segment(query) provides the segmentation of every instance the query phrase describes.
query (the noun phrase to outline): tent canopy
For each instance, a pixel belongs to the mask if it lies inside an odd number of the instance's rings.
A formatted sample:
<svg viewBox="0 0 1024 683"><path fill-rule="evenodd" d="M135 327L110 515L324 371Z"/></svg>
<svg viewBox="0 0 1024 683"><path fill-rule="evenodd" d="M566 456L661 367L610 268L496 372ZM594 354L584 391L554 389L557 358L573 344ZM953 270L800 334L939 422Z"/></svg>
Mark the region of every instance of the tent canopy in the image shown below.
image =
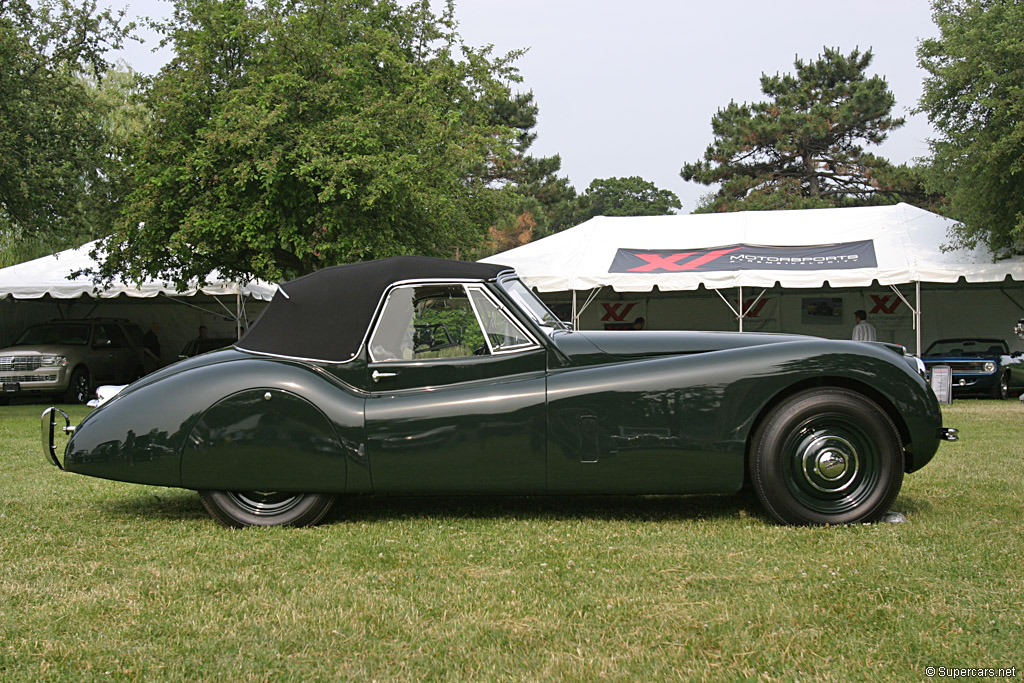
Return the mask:
<svg viewBox="0 0 1024 683"><path fill-rule="evenodd" d="M956 283L961 276L968 282L997 282L1009 277L1024 281L1024 258L1016 257L996 262L987 248L949 250L951 220L902 202L893 206L632 217L598 217L557 234L487 258L482 261L514 267L523 280L542 292L588 290L608 286L619 292L648 292L655 286L662 291L748 287L771 288L777 283L784 288L861 287L919 282Z"/></svg>
<svg viewBox="0 0 1024 683"><path fill-rule="evenodd" d="M220 278L216 272L211 274L209 283L202 287L194 286L184 291L177 291L173 284L149 279L138 285L115 283L101 289L97 288L88 276L67 279L72 272L97 267L97 263L89 254L97 242L90 242L80 247L5 268L0 269L0 300L9 297L20 299L38 299L48 295L55 299L71 299L84 296L103 298L115 298L121 295L136 298L150 298L162 295L177 297L190 297L200 293L212 296L239 295L269 302L276 291L276 285L258 281L241 283Z"/></svg>

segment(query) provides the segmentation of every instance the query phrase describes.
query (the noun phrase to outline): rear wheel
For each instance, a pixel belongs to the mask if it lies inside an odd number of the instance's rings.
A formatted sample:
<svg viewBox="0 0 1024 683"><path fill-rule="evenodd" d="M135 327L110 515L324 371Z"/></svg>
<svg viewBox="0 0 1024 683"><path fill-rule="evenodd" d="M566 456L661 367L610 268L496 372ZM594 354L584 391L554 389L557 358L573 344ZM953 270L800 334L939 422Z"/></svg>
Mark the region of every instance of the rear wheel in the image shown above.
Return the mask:
<svg viewBox="0 0 1024 683"><path fill-rule="evenodd" d="M755 432L749 466L755 492L770 515L784 524L842 524L873 521L886 512L900 491L903 475L903 449L898 431L889 416L871 400L852 391L835 388L807 391L790 397L773 410Z"/></svg>
<svg viewBox="0 0 1024 683"><path fill-rule="evenodd" d="M200 498L208 511L222 525L230 527L263 526L309 526L317 523L329 512L336 499L336 495L316 493L288 493L265 491L207 491L199 491Z"/></svg>

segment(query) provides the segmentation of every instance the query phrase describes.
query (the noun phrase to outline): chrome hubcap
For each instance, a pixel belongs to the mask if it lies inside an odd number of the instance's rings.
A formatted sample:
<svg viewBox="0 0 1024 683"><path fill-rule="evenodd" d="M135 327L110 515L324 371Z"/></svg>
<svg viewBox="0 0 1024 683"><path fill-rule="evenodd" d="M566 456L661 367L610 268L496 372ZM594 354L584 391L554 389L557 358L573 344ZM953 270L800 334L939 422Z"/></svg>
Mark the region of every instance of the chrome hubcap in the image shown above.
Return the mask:
<svg viewBox="0 0 1024 683"><path fill-rule="evenodd" d="M227 491L227 495L234 503L253 515L274 515L283 513L292 508L302 500L302 496L297 494L262 491Z"/></svg>
<svg viewBox="0 0 1024 683"><path fill-rule="evenodd" d="M800 450L801 469L806 482L816 490L829 493L836 493L844 491L855 481L860 468L860 461L856 448L847 440L839 436L817 433L804 441Z"/></svg>
<svg viewBox="0 0 1024 683"><path fill-rule="evenodd" d="M827 450L817 456L815 464L815 470L819 476L827 480L832 481L839 479L848 470L848 464L846 459L841 453L831 450Z"/></svg>

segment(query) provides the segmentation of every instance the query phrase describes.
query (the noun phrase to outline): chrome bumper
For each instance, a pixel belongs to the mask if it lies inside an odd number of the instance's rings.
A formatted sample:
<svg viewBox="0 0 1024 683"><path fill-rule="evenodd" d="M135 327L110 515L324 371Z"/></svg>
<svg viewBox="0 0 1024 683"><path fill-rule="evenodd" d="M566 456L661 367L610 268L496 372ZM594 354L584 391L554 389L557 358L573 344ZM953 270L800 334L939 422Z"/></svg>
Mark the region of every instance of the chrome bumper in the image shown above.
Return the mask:
<svg viewBox="0 0 1024 683"><path fill-rule="evenodd" d="M41 433L44 453L52 463L54 465L63 471L65 468L56 454L55 435L57 427L57 419L56 414L60 414L65 419L65 425L60 428L65 434L69 434L73 432L75 427L71 426L69 416L61 410L54 407L50 407L43 412L41 418Z"/></svg>

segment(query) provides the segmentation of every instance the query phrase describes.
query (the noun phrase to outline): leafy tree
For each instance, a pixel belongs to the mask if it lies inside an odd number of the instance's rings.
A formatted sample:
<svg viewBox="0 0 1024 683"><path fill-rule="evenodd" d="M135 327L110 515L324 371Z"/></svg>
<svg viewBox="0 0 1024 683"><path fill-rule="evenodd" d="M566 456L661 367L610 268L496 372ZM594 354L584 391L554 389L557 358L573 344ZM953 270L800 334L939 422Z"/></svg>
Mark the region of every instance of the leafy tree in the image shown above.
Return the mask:
<svg viewBox="0 0 1024 683"><path fill-rule="evenodd" d="M516 205L516 212L505 217L491 228L487 254L492 254L519 246L576 225L596 216L629 216L668 215L681 208L681 202L673 192L661 189L640 177L595 179L584 193L579 196L565 178L554 177L553 173L540 182L519 187L522 197ZM556 172L560 161L557 156L539 161L551 163Z"/></svg>
<svg viewBox="0 0 1024 683"><path fill-rule="evenodd" d="M512 155L500 162L500 178L517 197L513 206L490 227L490 241L474 253L474 257L481 257L546 236L570 226L575 210L576 192L566 178L557 176L562 166L559 155L537 158L527 153L536 137L534 130L537 122L538 108L530 92L502 98L493 103L495 122L516 129L516 141Z"/></svg>
<svg viewBox="0 0 1024 683"><path fill-rule="evenodd" d="M336 263L410 253L452 256L461 247L482 241L492 220L510 205L509 193L500 186L501 162L513 153L517 140L514 128L495 122L495 102L509 96L508 84L518 79L512 65L517 52L499 58L464 45L455 30L452 1L436 16L427 0L405 3L394 0L272 0L251 4L243 0L177 0L173 17L162 29L176 56L159 72L143 99L150 117L131 154L134 189L127 202L121 227L104 245L107 253L99 278L160 276L181 284L217 269L225 275L282 279Z"/></svg>
<svg viewBox="0 0 1024 683"><path fill-rule="evenodd" d="M122 25L122 16L99 10L94 0L73 4L68 0L0 0L0 265L35 257L70 245L103 229L109 215L99 197L110 198L109 163L114 147L107 124L110 104L98 95L109 65L104 56L108 49L119 47L133 25Z"/></svg>
<svg viewBox="0 0 1024 683"><path fill-rule="evenodd" d="M940 37L924 40L919 46L918 55L921 66L928 71L920 106L940 136L930 141L932 169L928 187L949 197L951 215L961 221L959 237L963 245L972 246L981 240L996 252L1024 252L1024 67L1024 5L1010 0L934 0L933 17L939 29Z"/></svg>
<svg viewBox="0 0 1024 683"><path fill-rule="evenodd" d="M580 197L578 209L575 218L577 223L596 216L633 216L668 215L681 208L681 202L673 192L662 189L638 176L624 178L595 179Z"/></svg>
<svg viewBox="0 0 1024 683"><path fill-rule="evenodd" d="M711 119L715 139L700 161L683 165L681 177L707 185L721 183L720 189L706 199L699 212L845 206L921 200L922 193L911 169L893 166L885 160L864 151L864 144L881 144L890 131L902 126L905 120L891 115L895 100L883 77L866 75L873 53L854 50L848 56L829 48L813 63L795 59L795 74L761 75L761 90L770 99L753 105L731 102Z"/></svg>

